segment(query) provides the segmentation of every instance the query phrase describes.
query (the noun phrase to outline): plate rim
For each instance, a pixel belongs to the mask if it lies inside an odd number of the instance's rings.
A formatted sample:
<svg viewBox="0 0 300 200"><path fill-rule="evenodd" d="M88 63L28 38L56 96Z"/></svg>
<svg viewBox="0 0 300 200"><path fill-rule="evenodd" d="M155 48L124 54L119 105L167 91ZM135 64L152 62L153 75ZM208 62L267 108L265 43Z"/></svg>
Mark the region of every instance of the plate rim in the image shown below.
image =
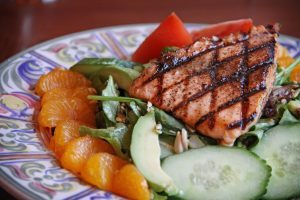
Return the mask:
<svg viewBox="0 0 300 200"><path fill-rule="evenodd" d="M51 43L74 36L91 32L103 31L120 28L131 27L144 26L149 27L158 25L160 23L137 23L133 24L126 24L110 26L106 26L98 28L94 28L81 31L74 32L55 37L33 45L23 50L22 50L15 54L7 58L1 62L0 63L0 69L5 66L9 63L22 55L23 55L33 50ZM185 26L205 26L210 24L204 23L184 23ZM280 37L288 38L288 39L300 41L300 38L293 36L282 34L280 34Z"/></svg>

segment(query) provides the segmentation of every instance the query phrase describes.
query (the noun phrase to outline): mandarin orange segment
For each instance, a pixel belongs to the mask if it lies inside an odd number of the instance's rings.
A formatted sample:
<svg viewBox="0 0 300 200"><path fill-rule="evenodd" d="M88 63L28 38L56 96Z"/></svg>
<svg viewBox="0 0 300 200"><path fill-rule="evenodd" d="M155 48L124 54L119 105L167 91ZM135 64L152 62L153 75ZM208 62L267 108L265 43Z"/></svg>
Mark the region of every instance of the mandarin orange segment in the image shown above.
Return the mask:
<svg viewBox="0 0 300 200"><path fill-rule="evenodd" d="M112 146L105 141L97 138L91 137L87 135L87 136L76 138L71 141L68 143L62 156L61 157L61 165L65 168L76 174L79 174L84 164L89 158L91 156L96 153L101 152L105 152L109 153L114 154L114 150L113 150Z"/></svg>
<svg viewBox="0 0 300 200"><path fill-rule="evenodd" d="M44 105L46 102L55 100L59 99L63 97L63 98L72 97L72 91L71 89L63 88L55 88L53 89L48 91L42 96L41 101L41 105Z"/></svg>
<svg viewBox="0 0 300 200"><path fill-rule="evenodd" d="M284 68L289 67L294 61L295 63L295 59L289 55L288 50L284 47L280 46L279 48L278 55L279 55L277 61L277 62L279 66ZM293 70L291 73L290 78L291 81L300 83L300 64L298 64Z"/></svg>
<svg viewBox="0 0 300 200"><path fill-rule="evenodd" d="M54 140L54 144L55 148L54 151L58 158L62 155L68 143L69 142L75 138L77 138L81 135L79 133L80 123L74 120L65 120L58 122L56 129L55 127L54 136L52 137Z"/></svg>
<svg viewBox="0 0 300 200"><path fill-rule="evenodd" d="M285 68L287 67L294 62L294 59L290 56L286 56L278 58L277 62L279 66Z"/></svg>
<svg viewBox="0 0 300 200"><path fill-rule="evenodd" d="M58 122L64 120L68 120L72 119L94 127L95 125L95 110L91 108L89 104L88 103L77 98L62 98L57 100L49 101L47 102L43 105L38 117L38 122L40 126L45 127L56 127Z"/></svg>
<svg viewBox="0 0 300 200"><path fill-rule="evenodd" d="M91 86L91 82L89 80L79 73L68 70L59 69L57 68L47 74L41 76L37 83L35 88L35 92L40 96L43 96L44 93L55 88L73 88L82 86L89 87Z"/></svg>
<svg viewBox="0 0 300 200"><path fill-rule="evenodd" d="M46 102L56 100L62 98L78 98L84 101L91 102L91 101L87 99L87 96L96 94L96 90L94 88L84 87L78 87L73 89L63 88L56 88L49 91L44 94L41 101L41 105L44 105Z"/></svg>
<svg viewBox="0 0 300 200"><path fill-rule="evenodd" d="M277 57L277 58L281 59L279 58L288 57L289 56L290 58L290 55L287 48L279 44L278 46Z"/></svg>
<svg viewBox="0 0 300 200"><path fill-rule="evenodd" d="M112 189L112 184L113 178L115 173L128 163L128 162L114 155L106 153L97 153L90 157L86 163L85 164L81 171L81 177L87 182L100 188L101 189L111 191Z"/></svg>
<svg viewBox="0 0 300 200"><path fill-rule="evenodd" d="M53 151L55 151L55 144L54 137L51 137L48 148Z"/></svg>
<svg viewBox="0 0 300 200"><path fill-rule="evenodd" d="M150 192L147 183L145 179L135 166L131 164L127 164L116 173L113 180L113 192L130 199L142 200L146 200L150 199Z"/></svg>
<svg viewBox="0 0 300 200"><path fill-rule="evenodd" d="M300 64L297 65L297 66L292 72L290 76L290 80L294 82L300 83Z"/></svg>

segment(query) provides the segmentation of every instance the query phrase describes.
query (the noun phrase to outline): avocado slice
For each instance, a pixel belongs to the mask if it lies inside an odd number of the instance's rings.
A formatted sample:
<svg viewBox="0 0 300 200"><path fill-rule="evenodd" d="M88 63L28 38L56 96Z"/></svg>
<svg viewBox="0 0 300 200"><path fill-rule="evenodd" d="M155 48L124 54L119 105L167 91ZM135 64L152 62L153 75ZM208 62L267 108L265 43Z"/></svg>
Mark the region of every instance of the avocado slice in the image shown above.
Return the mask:
<svg viewBox="0 0 300 200"><path fill-rule="evenodd" d="M121 89L125 89L124 90L128 91L129 87L134 79L135 79L140 75L140 71L142 71L142 65L132 62L124 60L120 60L115 58L85 58L80 61L69 69L73 71L79 72L87 77L93 81L98 79L94 77L100 77L101 82L105 82L108 78L110 74Z"/></svg>
<svg viewBox="0 0 300 200"><path fill-rule="evenodd" d="M71 70L77 71L85 75L85 76L89 76L94 73L98 71L101 66L117 66L123 68L132 69L139 72L143 71L144 67L142 64L129 61L125 60L121 60L116 58L85 58L81 60L78 63L71 67Z"/></svg>
<svg viewBox="0 0 300 200"><path fill-rule="evenodd" d="M117 84L119 88L123 89L127 91L132 83L133 80L137 78L140 74L139 72L133 69L121 67L113 65L95 65L75 64L71 69L71 70L76 71L90 78L93 77L94 79L96 75L99 76L102 81L106 81L110 75L111 75Z"/></svg>
<svg viewBox="0 0 300 200"><path fill-rule="evenodd" d="M88 78L91 80L92 84L92 86L96 89L98 94L101 94L102 90L105 88L105 84L103 82L97 74L93 75L92 75Z"/></svg>
<svg viewBox="0 0 300 200"><path fill-rule="evenodd" d="M175 195L179 192L177 188L174 184L172 179L162 170L160 163L160 157L161 151L159 141L159 137L155 130L156 125L154 111L148 113L144 116L140 117L135 125L133 130L130 149L132 158L135 164L139 170L144 176L155 191L160 192L164 191L170 195Z"/></svg>

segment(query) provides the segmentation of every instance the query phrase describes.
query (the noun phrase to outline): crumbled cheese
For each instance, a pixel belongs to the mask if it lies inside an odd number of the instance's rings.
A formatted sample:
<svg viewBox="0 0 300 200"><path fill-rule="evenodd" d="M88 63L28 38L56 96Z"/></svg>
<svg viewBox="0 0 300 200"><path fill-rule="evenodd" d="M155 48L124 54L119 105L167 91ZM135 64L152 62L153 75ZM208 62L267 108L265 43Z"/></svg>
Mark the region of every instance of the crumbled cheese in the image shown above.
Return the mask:
<svg viewBox="0 0 300 200"><path fill-rule="evenodd" d="M148 101L147 104L147 112L149 112L153 111L153 107L152 103Z"/></svg>
<svg viewBox="0 0 300 200"><path fill-rule="evenodd" d="M217 42L219 39L217 36L212 36L212 41Z"/></svg>
<svg viewBox="0 0 300 200"><path fill-rule="evenodd" d="M286 104L287 102L287 100L286 99L282 99L281 102L282 104Z"/></svg>
<svg viewBox="0 0 300 200"><path fill-rule="evenodd" d="M126 104L125 103L121 103L120 106L121 111L127 110L126 109Z"/></svg>
<svg viewBox="0 0 300 200"><path fill-rule="evenodd" d="M158 125L157 123L155 129L158 134L162 134L162 126L159 122Z"/></svg>

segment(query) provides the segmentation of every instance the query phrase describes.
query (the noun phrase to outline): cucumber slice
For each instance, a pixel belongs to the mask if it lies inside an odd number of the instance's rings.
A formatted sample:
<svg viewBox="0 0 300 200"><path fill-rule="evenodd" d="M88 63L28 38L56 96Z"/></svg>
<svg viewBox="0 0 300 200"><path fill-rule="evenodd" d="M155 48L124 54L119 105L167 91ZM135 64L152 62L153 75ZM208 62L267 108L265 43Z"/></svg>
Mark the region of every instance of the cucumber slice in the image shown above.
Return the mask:
<svg viewBox="0 0 300 200"><path fill-rule="evenodd" d="M163 161L162 166L163 170L172 178L175 184L181 191L178 196L185 199L225 200L243 200L259 198L261 196L266 192L266 188L271 172L271 168L264 161L254 154L247 150L235 147L208 146L198 149L190 150L180 154L168 157Z"/></svg>
<svg viewBox="0 0 300 200"><path fill-rule="evenodd" d="M285 199L293 197L300 197L300 122L292 125L279 125L273 128L266 132L260 143L251 150L262 158L266 160L268 164L272 167L272 175L269 184L267 188L267 192L264 196L264 198L269 199Z"/></svg>

